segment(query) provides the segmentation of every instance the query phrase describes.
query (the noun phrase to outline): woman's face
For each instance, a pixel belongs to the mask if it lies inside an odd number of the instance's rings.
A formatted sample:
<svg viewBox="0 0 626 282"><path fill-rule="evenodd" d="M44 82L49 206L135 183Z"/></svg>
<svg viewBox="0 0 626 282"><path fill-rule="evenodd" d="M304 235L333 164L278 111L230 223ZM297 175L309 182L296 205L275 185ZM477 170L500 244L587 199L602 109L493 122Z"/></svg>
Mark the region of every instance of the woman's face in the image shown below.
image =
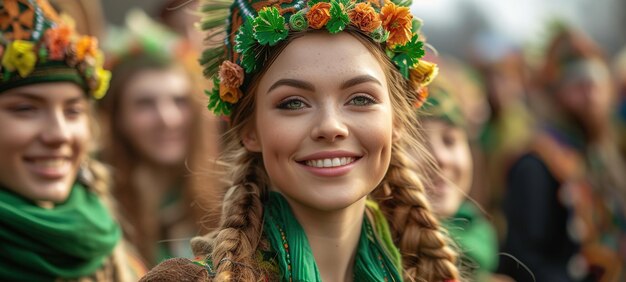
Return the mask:
<svg viewBox="0 0 626 282"><path fill-rule="evenodd" d="M24 86L8 90L0 94L0 185L33 201L59 203L65 201L77 176L80 164L86 154L90 137L88 110L88 102L82 89L73 83L58 82Z"/></svg>
<svg viewBox="0 0 626 282"><path fill-rule="evenodd" d="M441 216L446 217L453 216L456 212L462 203L471 186L473 169L472 164L472 159L467 136L464 130L441 120L431 119L426 119L423 124L429 146L437 164L441 170L441 177L436 177L433 182L433 186L429 193L429 197L433 206L435 213Z"/></svg>
<svg viewBox="0 0 626 282"><path fill-rule="evenodd" d="M255 120L253 126L243 134L244 144L249 150L262 153L265 167L274 188L286 196L291 204L309 209L329 211L345 208L366 196L381 182L389 166L392 140L392 113L389 90L381 64L359 40L346 33L335 35L315 33L306 35L291 42L261 78L256 94Z"/></svg>
<svg viewBox="0 0 626 282"><path fill-rule="evenodd" d="M189 143L192 119L192 111L190 103L191 81L181 69L175 68L159 70L144 70L134 75L124 90L121 100L121 114L118 125L135 150L149 162L162 166L179 165L185 160Z"/></svg>
<svg viewBox="0 0 626 282"><path fill-rule="evenodd" d="M604 63L596 60L581 61L571 67L570 75L567 76L555 94L557 100L567 113L571 114L578 120L583 121L590 126L599 125L607 122L611 109L611 103L612 99L611 88L610 74Z"/></svg>

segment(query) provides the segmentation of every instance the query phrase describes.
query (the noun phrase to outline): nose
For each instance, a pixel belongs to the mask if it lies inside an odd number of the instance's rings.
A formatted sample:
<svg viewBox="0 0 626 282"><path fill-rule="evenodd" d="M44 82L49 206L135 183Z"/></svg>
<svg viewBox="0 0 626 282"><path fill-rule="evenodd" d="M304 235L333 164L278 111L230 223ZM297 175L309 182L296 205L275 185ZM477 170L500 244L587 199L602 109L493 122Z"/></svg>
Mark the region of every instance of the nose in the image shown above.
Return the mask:
<svg viewBox="0 0 626 282"><path fill-rule="evenodd" d="M69 141L71 138L71 130L66 117L63 111L59 110L52 113L45 124L40 136L44 144L52 146L58 146Z"/></svg>
<svg viewBox="0 0 626 282"><path fill-rule="evenodd" d="M320 112L318 119L311 132L311 136L314 140L319 141L334 142L339 139L344 139L349 136L349 131L347 126L344 121L344 118L340 112L340 111L333 109L327 109Z"/></svg>
<svg viewBox="0 0 626 282"><path fill-rule="evenodd" d="M179 126L183 123L184 119L184 114L182 109L178 107L175 101L162 101L157 108L157 114L160 121L166 128L174 128Z"/></svg>

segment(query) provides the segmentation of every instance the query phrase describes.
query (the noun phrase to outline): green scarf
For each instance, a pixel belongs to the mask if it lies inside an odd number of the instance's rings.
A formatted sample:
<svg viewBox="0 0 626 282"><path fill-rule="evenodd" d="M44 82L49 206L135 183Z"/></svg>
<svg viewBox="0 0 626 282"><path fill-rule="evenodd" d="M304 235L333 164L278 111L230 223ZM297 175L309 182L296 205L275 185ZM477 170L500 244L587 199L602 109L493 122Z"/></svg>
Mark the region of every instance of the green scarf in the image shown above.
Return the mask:
<svg viewBox="0 0 626 282"><path fill-rule="evenodd" d="M91 275L103 266L105 259L111 255L113 249L120 240L121 232L117 224L96 195L77 183L73 187L67 200L51 209L45 209L20 196L0 187L0 281L52 281L58 278L76 278Z"/></svg>
<svg viewBox="0 0 626 282"><path fill-rule="evenodd" d="M306 234L292 213L290 206L281 194L271 191L268 203L265 205L264 218L264 232L276 254L281 273L282 281L309 282L321 282L321 277L313 256ZM382 230L378 227L387 225L378 225L376 230L379 234L375 233L371 224L366 216L363 221L363 225L356 255L354 270L354 281L402 281L401 270L398 266L400 259L399 253L395 247L390 250L386 243L381 241L379 238L391 238L388 226Z"/></svg>

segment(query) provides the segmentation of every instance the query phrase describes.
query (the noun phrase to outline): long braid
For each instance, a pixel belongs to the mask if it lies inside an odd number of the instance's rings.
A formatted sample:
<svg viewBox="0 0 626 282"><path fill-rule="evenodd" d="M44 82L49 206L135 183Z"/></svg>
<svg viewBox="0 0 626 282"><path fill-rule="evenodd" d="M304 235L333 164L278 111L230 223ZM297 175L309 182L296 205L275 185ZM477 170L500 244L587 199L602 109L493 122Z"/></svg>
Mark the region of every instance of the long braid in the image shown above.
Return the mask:
<svg viewBox="0 0 626 282"><path fill-rule="evenodd" d="M417 173L412 169L413 165L402 145L397 142L393 147L390 166L384 181L374 194L379 201L383 210L388 217L392 231L397 245L401 251L403 260L405 281L426 281L431 282L444 281L450 279L458 279L459 274L456 266L457 254L449 245L449 240L442 231L439 222L431 211L424 188Z"/></svg>
<svg viewBox="0 0 626 282"><path fill-rule="evenodd" d="M460 275L456 264L458 255L454 249L450 247L453 243L447 236L438 219L434 216L427 198L423 181L428 173L435 169L430 155L423 145L418 128L418 122L413 105L417 96L411 94L417 92L406 81L390 62L380 48L374 48L372 44L365 44L379 60L386 67L392 106L394 110L394 133L396 137L393 142L389 168L381 184L373 191L372 196L380 205L389 222L396 246L399 247L403 259L404 281L416 281L439 282L449 280L458 280ZM418 150L423 159L417 162L409 157L408 149ZM362 37L356 37L365 43L369 39Z"/></svg>
<svg viewBox="0 0 626 282"><path fill-rule="evenodd" d="M243 147L236 143L239 148L231 150L232 165L228 165L230 177L235 183L229 188L224 197L220 227L215 231L203 237L193 238L192 247L196 255L204 256L209 255L213 263L216 274L215 281L259 281L263 275L255 259L255 253L261 239L262 229L262 218L263 214L262 199L266 193L267 176L262 168L260 155L247 152Z"/></svg>

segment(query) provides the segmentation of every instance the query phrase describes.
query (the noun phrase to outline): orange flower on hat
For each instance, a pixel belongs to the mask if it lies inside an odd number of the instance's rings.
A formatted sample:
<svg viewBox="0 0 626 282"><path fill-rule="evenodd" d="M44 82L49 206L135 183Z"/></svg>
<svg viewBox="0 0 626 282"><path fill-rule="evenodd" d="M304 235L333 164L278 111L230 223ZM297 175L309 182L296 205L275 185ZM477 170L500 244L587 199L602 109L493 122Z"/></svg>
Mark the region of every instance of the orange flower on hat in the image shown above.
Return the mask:
<svg viewBox="0 0 626 282"><path fill-rule="evenodd" d="M236 104L239 100L243 95L243 94L239 88L232 88L220 83L220 99L231 104Z"/></svg>
<svg viewBox="0 0 626 282"><path fill-rule="evenodd" d="M86 56L96 57L98 50L97 48L98 42L96 38L89 36L82 36L78 41L76 44L76 58L79 62L84 60Z"/></svg>
<svg viewBox="0 0 626 282"><path fill-rule="evenodd" d="M372 32L381 25L380 17L369 3L362 2L355 5L354 9L349 12L349 16L352 23L360 29L365 32Z"/></svg>
<svg viewBox="0 0 626 282"><path fill-rule="evenodd" d="M65 56L66 50L69 45L71 41L72 30L70 26L65 24L62 24L54 28L48 29L45 34L45 44L47 45L49 52L49 59L54 60L63 60Z"/></svg>
<svg viewBox="0 0 626 282"><path fill-rule="evenodd" d="M310 27L314 29L320 29L326 25L330 19L330 7L331 7L330 3L324 2L320 2L311 7L310 10L307 12L306 17Z"/></svg>
<svg viewBox="0 0 626 282"><path fill-rule="evenodd" d="M412 34L412 20L413 18L408 7L400 7L391 2L387 1L381 10L380 16L382 21L382 25L384 29L390 32L387 42L390 46L397 45L403 45L410 41Z"/></svg>
<svg viewBox="0 0 626 282"><path fill-rule="evenodd" d="M236 64L230 61L226 60L221 65L219 69L218 76L220 80L221 84L229 88L239 88L243 84L244 80L244 72L243 68Z"/></svg>

